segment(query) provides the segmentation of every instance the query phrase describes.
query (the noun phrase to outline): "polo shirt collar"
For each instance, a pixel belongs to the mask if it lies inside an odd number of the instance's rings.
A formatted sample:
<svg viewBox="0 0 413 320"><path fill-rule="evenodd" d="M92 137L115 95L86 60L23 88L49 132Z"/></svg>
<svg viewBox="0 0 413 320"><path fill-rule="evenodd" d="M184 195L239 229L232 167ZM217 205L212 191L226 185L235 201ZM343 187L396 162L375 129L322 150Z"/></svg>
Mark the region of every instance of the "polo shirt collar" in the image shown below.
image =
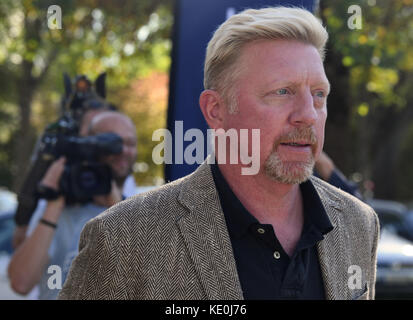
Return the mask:
<svg viewBox="0 0 413 320"><path fill-rule="evenodd" d="M211 164L211 169L225 217L230 236L236 238L242 237L246 233L252 228L260 225L259 221L252 215L248 211L243 205L233 192L223 176L217 164ZM317 192L311 181L309 179L300 185L303 198L304 218L303 234L311 229L311 232L317 239L322 240L324 235L331 231L333 227Z"/></svg>

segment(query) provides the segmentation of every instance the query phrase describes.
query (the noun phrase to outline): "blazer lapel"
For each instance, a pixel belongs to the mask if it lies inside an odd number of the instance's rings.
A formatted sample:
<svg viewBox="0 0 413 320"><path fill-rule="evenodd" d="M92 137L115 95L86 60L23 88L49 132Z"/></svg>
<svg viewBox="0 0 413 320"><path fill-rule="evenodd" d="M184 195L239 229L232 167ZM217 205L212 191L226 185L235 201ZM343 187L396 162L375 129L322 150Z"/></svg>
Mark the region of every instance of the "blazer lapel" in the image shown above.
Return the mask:
<svg viewBox="0 0 413 320"><path fill-rule="evenodd" d="M243 299L242 289L239 280L234 256L223 212L220 203L219 198L207 160L184 182L178 201L188 209L186 214L183 215L176 221L193 262L201 283L208 299L212 300L216 299L221 300L228 299L232 300ZM347 251L345 247L346 234L340 222L340 214L342 210L339 199L326 194L323 189L314 184L327 213L334 227L317 245L319 259L326 296L327 300L347 299L349 295L347 267L349 259L345 256Z"/></svg>
<svg viewBox="0 0 413 320"><path fill-rule="evenodd" d="M323 278L326 297L329 300L338 300L347 299L349 294L347 269L348 259L346 255L347 250L344 247L346 236L345 230L341 227L340 218L340 211L342 211L340 204L340 200L331 196L331 194L326 195L322 189L320 189L315 183L315 186L320 196L322 202L334 228L334 229L325 235L323 240L318 243L317 245L319 260Z"/></svg>
<svg viewBox="0 0 413 320"><path fill-rule="evenodd" d="M182 187L178 200L183 205L188 209L187 213L178 219L177 223L195 267L208 299L243 299L241 287L239 280L231 244L224 216L215 186L210 168L206 161L189 177Z"/></svg>

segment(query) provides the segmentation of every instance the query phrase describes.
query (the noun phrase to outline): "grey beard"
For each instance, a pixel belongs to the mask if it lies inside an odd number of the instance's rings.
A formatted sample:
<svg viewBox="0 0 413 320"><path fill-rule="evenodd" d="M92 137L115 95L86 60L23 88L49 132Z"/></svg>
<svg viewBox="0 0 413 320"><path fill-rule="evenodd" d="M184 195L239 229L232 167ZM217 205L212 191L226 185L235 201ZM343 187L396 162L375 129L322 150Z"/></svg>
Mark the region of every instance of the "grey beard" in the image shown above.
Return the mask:
<svg viewBox="0 0 413 320"><path fill-rule="evenodd" d="M307 162L296 162L284 163L280 158L275 150L267 159L264 164L265 174L271 179L277 182L285 184L299 184L305 182L312 175L315 162L313 155Z"/></svg>

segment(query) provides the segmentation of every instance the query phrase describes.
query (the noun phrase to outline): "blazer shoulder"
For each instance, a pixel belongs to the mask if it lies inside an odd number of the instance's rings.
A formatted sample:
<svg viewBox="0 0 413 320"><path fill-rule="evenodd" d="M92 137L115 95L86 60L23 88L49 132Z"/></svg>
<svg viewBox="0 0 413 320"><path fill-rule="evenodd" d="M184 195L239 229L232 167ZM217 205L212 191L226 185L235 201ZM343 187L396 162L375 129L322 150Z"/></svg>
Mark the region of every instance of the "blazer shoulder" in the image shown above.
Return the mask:
<svg viewBox="0 0 413 320"><path fill-rule="evenodd" d="M324 181L316 177L312 177L311 180L313 184L319 193L322 200L327 201L333 205L345 218L351 220L356 219L356 220L360 219L364 220L370 224L372 223L376 223L378 219L375 211L367 204L356 197Z"/></svg>
<svg viewBox="0 0 413 320"><path fill-rule="evenodd" d="M92 219L100 224L106 225L107 223L111 224L113 222L119 225L119 222L127 220L135 222L137 220L165 218L171 217L175 213L179 213L178 209L180 205L178 201L178 197L181 189L184 178L182 178L166 184L157 188L130 197L120 202L109 208L96 217Z"/></svg>

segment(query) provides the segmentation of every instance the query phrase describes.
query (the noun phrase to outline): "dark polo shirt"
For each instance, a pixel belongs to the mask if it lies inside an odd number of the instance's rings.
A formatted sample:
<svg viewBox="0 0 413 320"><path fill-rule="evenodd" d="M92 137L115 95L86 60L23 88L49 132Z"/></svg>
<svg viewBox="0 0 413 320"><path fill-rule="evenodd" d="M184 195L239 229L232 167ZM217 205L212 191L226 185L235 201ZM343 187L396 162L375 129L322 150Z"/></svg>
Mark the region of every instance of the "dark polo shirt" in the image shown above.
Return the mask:
<svg viewBox="0 0 413 320"><path fill-rule="evenodd" d="M212 164L211 168L228 228L243 294L245 299L325 299L324 286L318 257L316 244L323 239L325 234L331 231L333 227L327 215L319 197L313 185L310 180L300 184L303 199L304 217L304 223L302 233L292 256L288 256L279 242L272 226L267 224L260 224L258 220L248 212L235 195L222 175L217 164Z"/></svg>

